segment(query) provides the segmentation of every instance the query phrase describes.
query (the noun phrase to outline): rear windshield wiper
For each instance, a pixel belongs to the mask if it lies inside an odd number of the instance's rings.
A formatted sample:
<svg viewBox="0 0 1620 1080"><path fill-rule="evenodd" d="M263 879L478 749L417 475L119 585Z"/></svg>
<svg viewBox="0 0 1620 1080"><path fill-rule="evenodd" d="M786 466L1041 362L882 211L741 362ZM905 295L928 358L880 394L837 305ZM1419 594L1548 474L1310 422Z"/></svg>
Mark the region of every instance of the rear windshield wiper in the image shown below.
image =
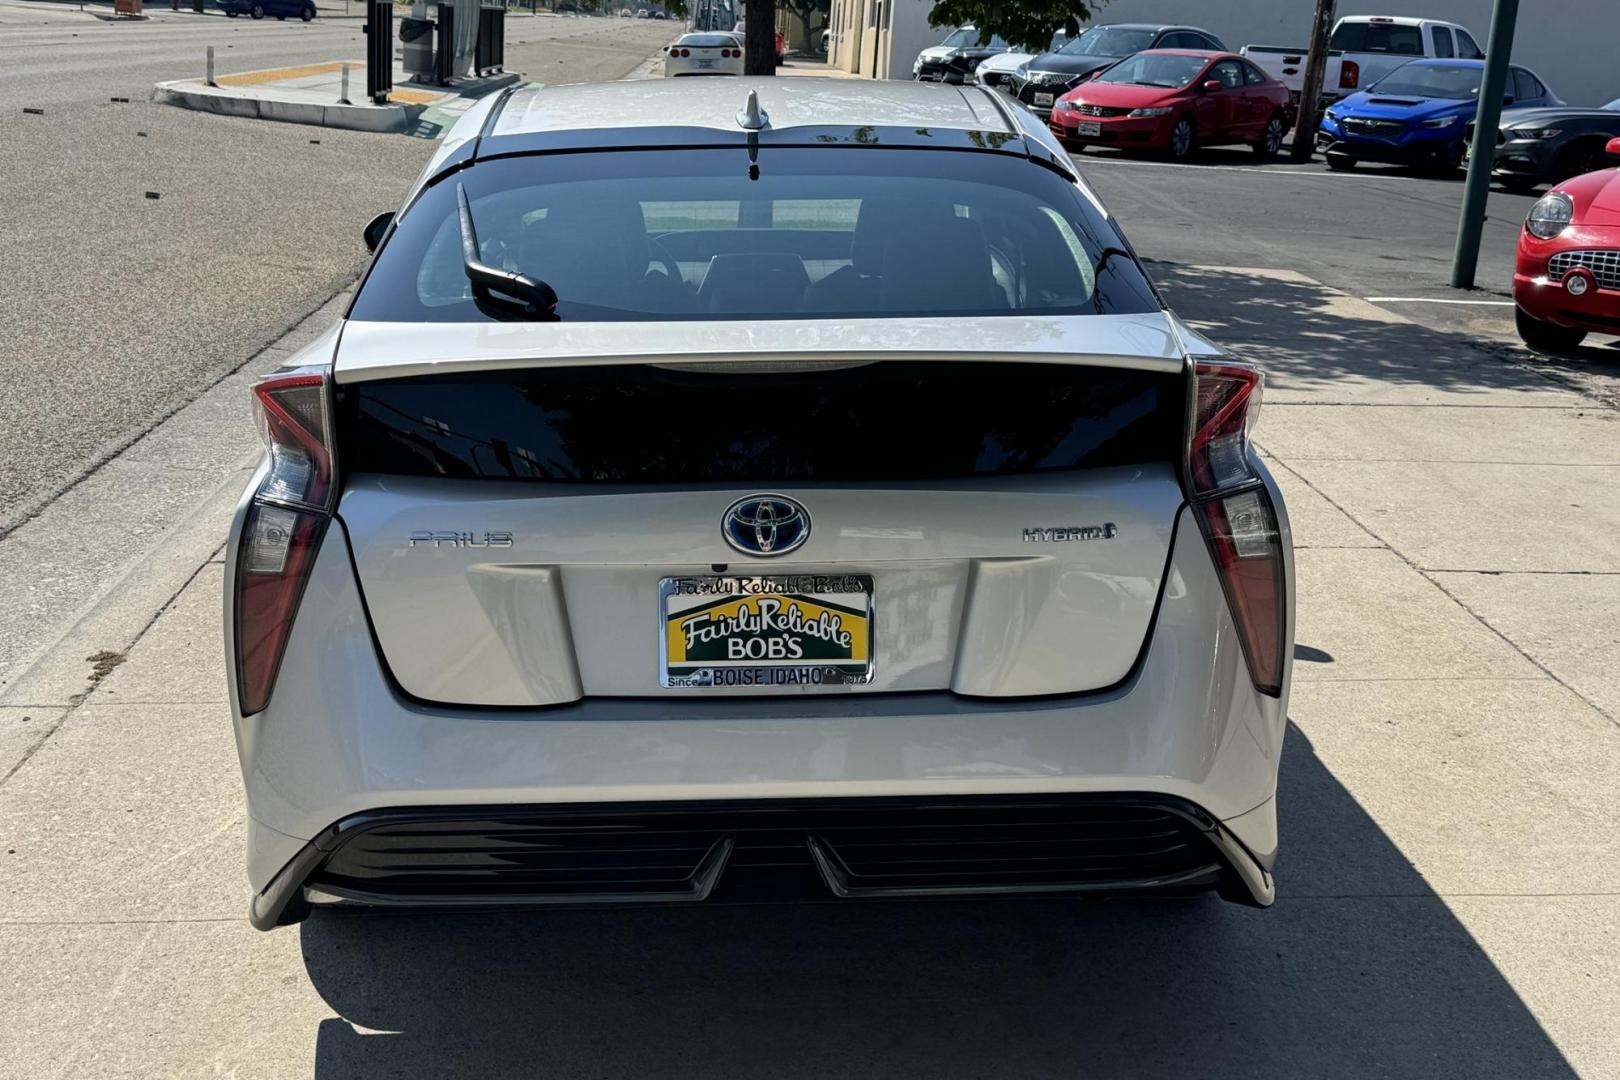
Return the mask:
<svg viewBox="0 0 1620 1080"><path fill-rule="evenodd" d="M457 195L464 268L476 300L495 304L528 318L546 321L556 320L557 294L549 284L518 272L496 268L482 262L469 202L463 184L457 183Z"/></svg>

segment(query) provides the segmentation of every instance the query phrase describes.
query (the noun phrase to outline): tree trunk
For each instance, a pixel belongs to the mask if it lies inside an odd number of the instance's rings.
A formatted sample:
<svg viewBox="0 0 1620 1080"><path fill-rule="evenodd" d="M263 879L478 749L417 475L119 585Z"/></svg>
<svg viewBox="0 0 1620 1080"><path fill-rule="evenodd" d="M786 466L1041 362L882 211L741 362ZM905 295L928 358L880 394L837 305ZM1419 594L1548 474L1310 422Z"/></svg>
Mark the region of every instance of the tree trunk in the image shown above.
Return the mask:
<svg viewBox="0 0 1620 1080"><path fill-rule="evenodd" d="M745 37L745 75L774 75L776 70L775 35L775 0L745 0L744 13L747 23L747 31Z"/></svg>

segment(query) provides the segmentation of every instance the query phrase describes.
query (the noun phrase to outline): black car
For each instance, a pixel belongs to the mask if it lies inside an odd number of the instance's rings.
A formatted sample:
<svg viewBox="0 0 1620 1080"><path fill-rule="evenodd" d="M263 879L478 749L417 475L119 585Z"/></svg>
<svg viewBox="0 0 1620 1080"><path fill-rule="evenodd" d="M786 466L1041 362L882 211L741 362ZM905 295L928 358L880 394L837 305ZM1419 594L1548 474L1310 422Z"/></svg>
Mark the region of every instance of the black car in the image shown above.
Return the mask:
<svg viewBox="0 0 1620 1080"><path fill-rule="evenodd" d="M1114 24L1091 28L1055 52L1043 53L1030 61L1024 81L1017 88L1017 98L1041 118L1049 117L1054 101L1089 75L1123 58L1147 49L1178 48L1224 52L1228 51L1219 38L1207 31L1190 27L1153 24Z"/></svg>
<svg viewBox="0 0 1620 1080"><path fill-rule="evenodd" d="M981 42L980 32L970 23L953 30L940 44L926 48L920 52L913 65L913 78L917 80L962 84L968 73L974 71L981 62L990 56L1009 51L1011 45L999 36L992 36Z"/></svg>
<svg viewBox="0 0 1620 1080"><path fill-rule="evenodd" d="M240 14L247 14L254 19L261 19L267 15L283 20L289 17L297 17L306 22L313 20L317 14L315 3L311 0L217 0L218 7L229 17L233 18Z"/></svg>
<svg viewBox="0 0 1620 1080"><path fill-rule="evenodd" d="M1492 177L1511 191L1527 192L1543 183L1554 184L1608 166L1605 149L1608 140L1620 136L1620 98L1596 110L1564 106L1504 111L1499 126Z"/></svg>

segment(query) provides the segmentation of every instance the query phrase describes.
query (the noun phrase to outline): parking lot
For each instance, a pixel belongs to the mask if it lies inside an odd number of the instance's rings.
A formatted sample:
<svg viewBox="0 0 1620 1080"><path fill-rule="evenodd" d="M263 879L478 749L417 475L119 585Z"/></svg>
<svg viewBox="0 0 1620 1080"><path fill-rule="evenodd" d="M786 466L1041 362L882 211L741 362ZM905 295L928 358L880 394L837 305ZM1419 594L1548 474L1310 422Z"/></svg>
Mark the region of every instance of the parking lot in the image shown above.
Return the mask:
<svg viewBox="0 0 1620 1080"><path fill-rule="evenodd" d="M467 1077L1620 1077L1620 832L1612 799L1620 766L1620 347L1604 337L1567 356L1536 356L1517 343L1508 295L1514 238L1532 198L1492 192L1477 292L1445 288L1462 183L1372 167L1350 174L1216 150L1187 167L1093 151L1076 159L1183 318L1267 370L1268 386L1255 438L1282 488L1293 524L1299 589L1295 678L1282 772L1278 903L1263 912L1201 898L713 906L452 915L327 913L265 935L247 926L243 804L220 645L222 543L231 509L259 453L245 387L332 321L364 259L360 225L398 197L432 149L427 142L208 116L136 101L53 100L44 118L17 113L28 87L0 72L7 174L31 210L0 225L18 288L0 291L0 313L16 331L0 352L0 666L0 1076ZM581 18L534 30L528 69L565 67L569 80L629 75L656 49L657 27ZM104 64L136 46L105 42ZM589 36L588 56L555 38Z"/></svg>

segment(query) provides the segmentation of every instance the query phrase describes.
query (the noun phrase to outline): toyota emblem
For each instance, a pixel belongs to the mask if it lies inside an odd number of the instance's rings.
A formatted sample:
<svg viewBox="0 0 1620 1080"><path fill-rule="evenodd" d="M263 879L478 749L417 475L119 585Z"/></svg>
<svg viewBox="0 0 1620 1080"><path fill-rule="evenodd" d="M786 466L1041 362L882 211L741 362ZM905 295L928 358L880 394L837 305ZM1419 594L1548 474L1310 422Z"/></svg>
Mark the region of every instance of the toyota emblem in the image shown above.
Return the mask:
<svg viewBox="0 0 1620 1080"><path fill-rule="evenodd" d="M808 539L811 523L807 510L796 501L779 495L751 495L732 504L722 517L722 532L727 542L738 551L753 556L778 556L797 549Z"/></svg>

